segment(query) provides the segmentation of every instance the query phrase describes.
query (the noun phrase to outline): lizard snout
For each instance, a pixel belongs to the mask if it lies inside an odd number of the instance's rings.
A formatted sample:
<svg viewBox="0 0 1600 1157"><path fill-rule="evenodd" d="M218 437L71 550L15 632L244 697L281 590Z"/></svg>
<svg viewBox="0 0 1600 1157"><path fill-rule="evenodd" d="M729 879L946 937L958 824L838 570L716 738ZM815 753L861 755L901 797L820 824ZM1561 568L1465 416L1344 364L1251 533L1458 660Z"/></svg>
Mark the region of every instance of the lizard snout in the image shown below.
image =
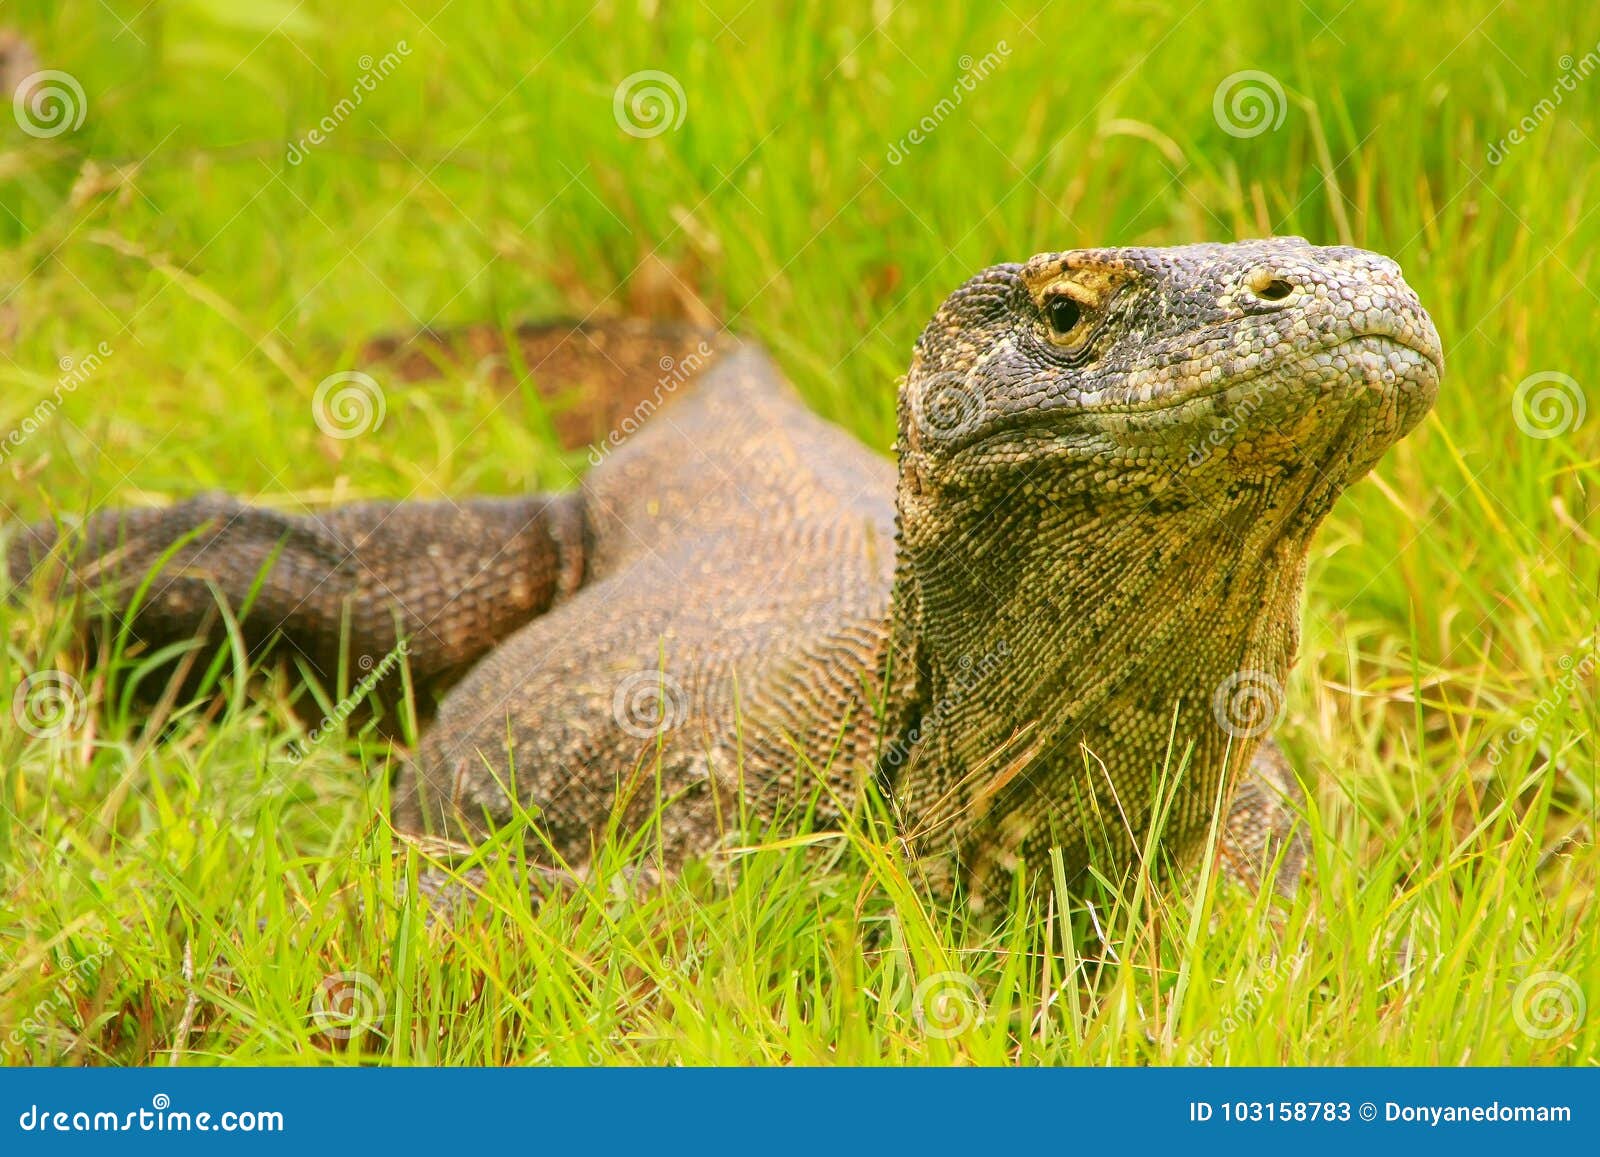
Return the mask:
<svg viewBox="0 0 1600 1157"><path fill-rule="evenodd" d="M1263 266L1250 271L1244 278L1244 289L1258 308L1287 307L1298 285L1292 274L1285 273L1272 266Z"/></svg>

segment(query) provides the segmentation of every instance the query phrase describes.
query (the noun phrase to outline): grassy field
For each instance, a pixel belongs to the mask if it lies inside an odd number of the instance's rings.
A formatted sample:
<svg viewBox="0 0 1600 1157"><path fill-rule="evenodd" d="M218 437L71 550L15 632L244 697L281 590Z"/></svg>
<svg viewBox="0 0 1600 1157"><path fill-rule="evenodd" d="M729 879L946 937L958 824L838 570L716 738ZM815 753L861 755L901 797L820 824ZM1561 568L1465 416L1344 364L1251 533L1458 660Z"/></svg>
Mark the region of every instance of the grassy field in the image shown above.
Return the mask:
<svg viewBox="0 0 1600 1157"><path fill-rule="evenodd" d="M1311 556L1304 642L1281 734L1313 789L1314 876L1292 903L1259 901L1208 879L1137 888L1097 908L1048 886L999 922L933 909L910 888L891 848L861 832L763 844L728 873L708 865L639 896L603 887L528 911L507 865L490 862L489 898L464 926L424 926L417 904L389 902L418 854L395 855L385 817L392 752L362 735L335 736L290 769L280 755L302 731L279 684L172 709L159 738L127 699L128 665L87 666L62 613L37 603L0 609L6 704L64 693L68 711L44 728L24 710L0 711L0 1058L9 1063L1595 1063L1600 1049L1600 937L1595 898L1600 533L1600 10L1586 3L1282 3L941 6L823 4L776 19L758 5L446 3L10 0L0 14L58 79L67 121L0 113L0 518L33 519L222 488L290 511L363 497L433 497L571 487L585 456L556 449L536 394L477 379L385 387L385 421L359 438L332 439L313 421L313 390L371 335L442 324L649 312L710 316L767 344L812 405L888 453L895 386L915 334L944 294L982 265L1085 244L1166 244L1291 232L1393 254L1436 319L1448 361L1438 409L1337 509ZM627 81L665 93L666 107L628 101Z"/></svg>

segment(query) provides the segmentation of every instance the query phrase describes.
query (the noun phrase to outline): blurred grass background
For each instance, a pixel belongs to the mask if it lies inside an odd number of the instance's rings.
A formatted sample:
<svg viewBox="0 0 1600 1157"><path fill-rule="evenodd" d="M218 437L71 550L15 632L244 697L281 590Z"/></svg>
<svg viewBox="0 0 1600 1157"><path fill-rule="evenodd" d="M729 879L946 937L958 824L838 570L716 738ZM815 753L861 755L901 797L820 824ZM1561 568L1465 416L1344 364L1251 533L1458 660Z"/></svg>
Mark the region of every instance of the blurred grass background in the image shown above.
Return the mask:
<svg viewBox="0 0 1600 1157"><path fill-rule="evenodd" d="M8 0L0 12L42 68L70 73L85 94L81 126L42 138L0 110L0 434L17 429L102 342L111 352L0 465L0 516L30 519L222 488L288 508L359 498L503 493L572 485L584 458L555 448L535 390L506 391L469 374L425 386L387 383L385 424L355 440L326 438L312 419L311 391L373 335L472 322L636 313L710 316L766 344L814 407L888 453L895 383L917 332L943 295L981 266L1077 245L1174 243L1290 233L1394 255L1436 319L1448 374L1435 414L1342 503L1312 552L1305 639L1283 734L1316 791L1317 881L1285 916L1215 893L1127 907L1104 960L1076 960L1037 912L995 933L923 913L876 851L853 842L823 869L775 847L730 887L697 877L630 907L580 902L519 914L510 882L497 919L465 933L420 929L409 909L366 920L349 899L385 878L384 748L359 742L318 753L287 783L266 757L296 726L279 696L181 713L158 745L74 650L47 607L7 615L6 697L29 669L72 669L98 707L73 733L40 742L0 717L3 769L0 1021L39 1027L0 1041L8 1059L143 1062L168 1055L308 1060L368 1053L399 1061L779 1060L1593 1062L1600 980L1595 916L1596 638L1600 585L1597 197L1600 10L1581 2L1420 5L1374 2L935 6L361 2L266 0ZM347 968L375 978L388 1014L347 1053L307 1019L321 976ZM928 1034L906 1005L917 980L950 968L975 977L989 1016L953 1037ZM652 137L626 132L614 111L618 85L645 69L668 73L681 91L681 124ZM1584 414L1553 438L1523 433L1512 395L1534 373L1569 374ZM1277 127L1240 137L1217 112L1218 89L1244 70L1265 73L1282 92ZM1521 1030L1509 1010L1542 973L1561 974L1572 1024L1548 1038ZM395 62L319 145L302 142L387 57Z"/></svg>

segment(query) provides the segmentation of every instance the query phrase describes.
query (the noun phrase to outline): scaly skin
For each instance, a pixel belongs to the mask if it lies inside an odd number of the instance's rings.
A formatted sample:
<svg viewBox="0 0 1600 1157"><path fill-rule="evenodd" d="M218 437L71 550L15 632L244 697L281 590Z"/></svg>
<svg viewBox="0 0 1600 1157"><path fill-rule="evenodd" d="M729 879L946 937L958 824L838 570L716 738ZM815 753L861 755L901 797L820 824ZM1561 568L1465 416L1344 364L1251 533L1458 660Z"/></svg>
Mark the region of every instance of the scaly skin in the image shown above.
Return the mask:
<svg viewBox="0 0 1600 1157"><path fill-rule="evenodd" d="M404 636L420 682L449 692L396 789L395 820L402 829L470 839L531 814L530 855L581 865L608 824L637 825L662 806L661 845L668 868L760 820L815 799L819 823L831 823L875 779L936 880L965 879L975 895L1058 847L1071 874L1093 861L1114 873L1151 842L1175 859L1197 848L1223 805L1227 862L1246 877L1281 853L1291 876L1304 850L1291 837L1295 778L1263 736L1296 650L1304 564L1311 536L1338 496L1427 412L1443 367L1435 329L1392 261L1363 251L1278 239L1229 245L1071 251L986 270L952 294L921 336L900 398L899 471L800 405L758 349L724 351L691 388L671 387L660 415L598 463L575 496L284 518L210 499L189 508L99 517L59 555L113 583L112 600L187 532L134 627L154 644L198 630L212 582L236 606L264 570L269 594L246 617L260 643L278 633L325 672L341 651L376 662ZM13 576L32 573L55 537L38 527L10 550Z"/></svg>
<svg viewBox="0 0 1600 1157"><path fill-rule="evenodd" d="M922 842L953 851L979 877L1060 846L1070 871L1098 852L1117 865L1142 843L1156 805L1155 773L1190 761L1164 819L1163 840L1180 852L1204 836L1223 786L1250 764L1261 729L1256 718L1230 719L1234 686L1278 697L1297 647L1302 578L1310 537L1338 496L1426 413L1443 365L1436 331L1392 261L1369 253L1283 239L1235 245L1087 251L1048 256L982 273L951 296L920 339L901 404L898 559L893 632L906 677L893 701L901 705L948 704L931 733L920 737L892 791ZM1048 302L1060 295L1079 303L1077 326L1065 335L1051 332ZM1262 826L1262 817L1245 808L1235 830ZM1006 663L980 663L1004 644ZM899 726L915 728L916 705Z"/></svg>

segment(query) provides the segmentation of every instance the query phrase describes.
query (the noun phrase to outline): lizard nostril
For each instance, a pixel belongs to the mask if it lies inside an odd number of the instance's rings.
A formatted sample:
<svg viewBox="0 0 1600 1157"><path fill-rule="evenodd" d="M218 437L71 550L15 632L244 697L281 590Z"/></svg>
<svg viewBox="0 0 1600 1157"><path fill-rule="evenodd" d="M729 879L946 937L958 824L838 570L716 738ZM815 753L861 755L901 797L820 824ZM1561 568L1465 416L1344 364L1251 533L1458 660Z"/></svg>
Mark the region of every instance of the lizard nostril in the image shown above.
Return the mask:
<svg viewBox="0 0 1600 1157"><path fill-rule="evenodd" d="M1292 293L1294 286L1291 282L1268 271L1258 271L1248 279L1246 286L1252 294L1263 300L1275 302L1285 299Z"/></svg>

